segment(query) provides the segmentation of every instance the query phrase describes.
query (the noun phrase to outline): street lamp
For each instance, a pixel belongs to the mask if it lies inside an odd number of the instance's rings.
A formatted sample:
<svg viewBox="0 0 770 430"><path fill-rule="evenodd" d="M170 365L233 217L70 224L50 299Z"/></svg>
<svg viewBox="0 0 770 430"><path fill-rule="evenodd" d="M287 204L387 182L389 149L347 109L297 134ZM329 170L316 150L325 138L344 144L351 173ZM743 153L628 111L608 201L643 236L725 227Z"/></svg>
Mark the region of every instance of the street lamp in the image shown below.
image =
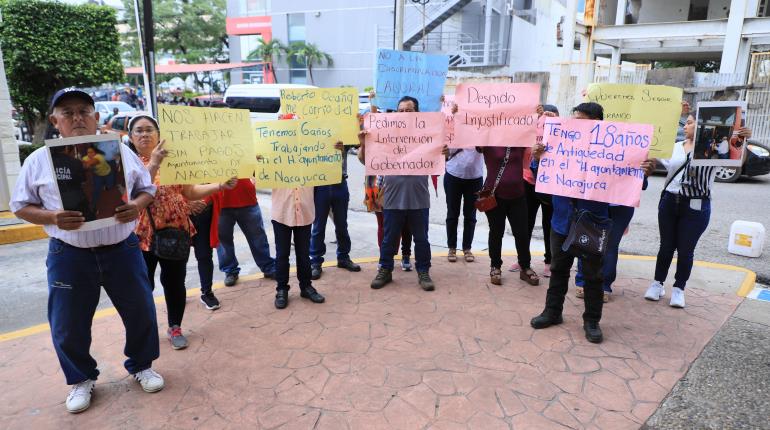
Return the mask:
<svg viewBox="0 0 770 430"><path fill-rule="evenodd" d="M431 0L411 0L412 3L422 5L422 31L423 49L423 53L425 53L427 49L426 30L426 17L425 8L427 4Z"/></svg>

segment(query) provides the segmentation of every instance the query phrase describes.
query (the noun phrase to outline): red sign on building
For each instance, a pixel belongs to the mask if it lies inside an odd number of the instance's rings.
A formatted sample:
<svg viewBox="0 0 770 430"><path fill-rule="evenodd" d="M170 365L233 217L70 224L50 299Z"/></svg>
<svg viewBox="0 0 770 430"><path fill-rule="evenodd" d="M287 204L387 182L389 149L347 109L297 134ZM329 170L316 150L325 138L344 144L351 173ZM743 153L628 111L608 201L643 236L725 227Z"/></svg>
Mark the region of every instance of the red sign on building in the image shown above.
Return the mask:
<svg viewBox="0 0 770 430"><path fill-rule="evenodd" d="M231 18L229 16L226 20L226 31L228 35L253 35L260 34L265 41L271 40L272 32L271 16L252 16L250 17L243 17Z"/></svg>

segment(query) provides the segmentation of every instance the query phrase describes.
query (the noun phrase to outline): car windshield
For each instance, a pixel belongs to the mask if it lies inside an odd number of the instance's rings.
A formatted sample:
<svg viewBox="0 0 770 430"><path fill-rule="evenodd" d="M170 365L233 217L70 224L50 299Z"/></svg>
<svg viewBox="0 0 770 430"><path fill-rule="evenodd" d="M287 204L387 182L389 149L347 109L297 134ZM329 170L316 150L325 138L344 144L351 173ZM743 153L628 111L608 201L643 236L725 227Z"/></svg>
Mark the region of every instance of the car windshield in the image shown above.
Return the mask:
<svg viewBox="0 0 770 430"><path fill-rule="evenodd" d="M106 108L106 111L111 112L114 108L118 108L118 111L123 112L132 112L137 110L130 105L124 102L99 102L98 105Z"/></svg>

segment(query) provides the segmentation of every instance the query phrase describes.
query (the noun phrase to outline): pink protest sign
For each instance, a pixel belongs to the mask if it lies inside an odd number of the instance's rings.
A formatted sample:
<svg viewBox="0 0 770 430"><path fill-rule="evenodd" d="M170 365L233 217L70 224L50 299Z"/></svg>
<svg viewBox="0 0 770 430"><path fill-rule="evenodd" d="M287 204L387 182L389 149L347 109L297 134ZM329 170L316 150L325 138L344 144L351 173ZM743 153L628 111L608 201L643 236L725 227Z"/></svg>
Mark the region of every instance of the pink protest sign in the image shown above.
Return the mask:
<svg viewBox="0 0 770 430"><path fill-rule="evenodd" d="M445 161L442 151L444 144L444 115L440 112L430 112L426 113L401 113L367 114L364 119L364 127L367 132L365 144L365 153L366 175L438 175L444 173Z"/></svg>
<svg viewBox="0 0 770 430"><path fill-rule="evenodd" d="M444 95L442 100L441 111L445 116L445 135L444 144L449 147L453 147L454 135L454 116L453 109L455 105L455 95Z"/></svg>
<svg viewBox="0 0 770 430"><path fill-rule="evenodd" d="M480 146L498 146L531 147L535 144L537 116L536 111L540 95L540 85L529 83L510 83L506 84L459 84L456 89L455 100L459 110L455 117L455 133L452 147L465 148Z"/></svg>
<svg viewBox="0 0 770 430"><path fill-rule="evenodd" d="M647 157L654 132L653 125L561 118L546 118L544 126L544 139L545 151L540 159L536 181L536 192L609 203L638 208L640 202L644 173L640 166Z"/></svg>

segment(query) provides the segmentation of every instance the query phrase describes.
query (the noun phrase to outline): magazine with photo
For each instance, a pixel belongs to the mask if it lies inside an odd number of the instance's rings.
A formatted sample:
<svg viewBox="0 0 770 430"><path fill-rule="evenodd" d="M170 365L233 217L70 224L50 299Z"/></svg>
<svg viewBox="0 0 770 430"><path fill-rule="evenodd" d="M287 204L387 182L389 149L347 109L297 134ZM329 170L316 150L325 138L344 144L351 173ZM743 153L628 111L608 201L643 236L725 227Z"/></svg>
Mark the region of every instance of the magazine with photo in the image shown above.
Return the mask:
<svg viewBox="0 0 770 430"><path fill-rule="evenodd" d="M744 113L746 109L746 103L737 101L725 101L723 102L702 102L698 104L696 115L696 126L694 135L693 166L709 166L738 167L742 166L746 144L738 135L739 131L745 124Z"/></svg>
<svg viewBox="0 0 770 430"><path fill-rule="evenodd" d="M127 203L127 194L122 151L127 150L121 143L118 134L102 134L67 138L46 140L52 174L57 184L62 209L81 212L86 221L79 231L87 231L107 227L118 223L114 216L116 208Z"/></svg>

